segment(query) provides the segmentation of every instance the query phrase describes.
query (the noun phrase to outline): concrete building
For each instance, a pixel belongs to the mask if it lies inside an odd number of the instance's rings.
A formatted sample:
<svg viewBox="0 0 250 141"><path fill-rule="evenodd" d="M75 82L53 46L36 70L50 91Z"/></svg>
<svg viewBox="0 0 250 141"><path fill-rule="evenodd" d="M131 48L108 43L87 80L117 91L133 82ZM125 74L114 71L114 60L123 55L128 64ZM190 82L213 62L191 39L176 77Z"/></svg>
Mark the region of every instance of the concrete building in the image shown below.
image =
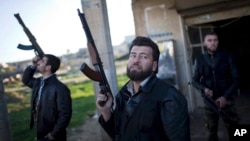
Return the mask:
<svg viewBox="0 0 250 141"><path fill-rule="evenodd" d="M250 50L244 46L248 45L248 34L250 30L250 5L250 0L169 0L131 0L131 4L134 18L136 36L141 35L150 37L158 43L163 54L166 50L167 46L172 45L175 71L175 83L178 88L186 97L188 101L190 111L192 112L195 108L204 106L200 94L195 90L191 84L192 73L194 60L196 56L204 52L203 40L203 36L205 32L212 30L218 33L220 40L220 45L222 49L232 52L236 59L241 78L240 90L247 88L247 84L243 82L250 79L249 70L244 65L245 60L250 60L249 56ZM100 22L99 18L104 19L108 18L105 12L101 15L95 14L95 20L89 18L95 13L99 13L100 9L105 10L106 8L104 4L106 2L99 0L82 0L82 6L86 13L86 19L87 19L98 46L100 45L99 41L103 41L104 35L107 39L107 42L110 42L110 34L108 28L104 31L108 33L102 33L103 25L107 26L107 20L102 20L105 22Z"/></svg>
<svg viewBox="0 0 250 141"><path fill-rule="evenodd" d="M244 65L245 60L249 60L250 51L247 47L249 38L248 34L250 30L249 23L250 25L250 0L194 0L133 0L131 1L134 18L136 35L141 35L150 37L158 43L163 43L172 39L174 43L174 54L176 69L177 84L179 88L188 100L189 106L189 110L192 111L197 107L202 106L202 101L199 93L191 86L191 80L194 60L197 55L204 52L203 42L202 39L205 32L212 30L219 34L220 41L220 45L222 49L232 52L236 59L241 78L241 82L240 89L245 89L246 85L245 80L249 80L250 76Z"/></svg>

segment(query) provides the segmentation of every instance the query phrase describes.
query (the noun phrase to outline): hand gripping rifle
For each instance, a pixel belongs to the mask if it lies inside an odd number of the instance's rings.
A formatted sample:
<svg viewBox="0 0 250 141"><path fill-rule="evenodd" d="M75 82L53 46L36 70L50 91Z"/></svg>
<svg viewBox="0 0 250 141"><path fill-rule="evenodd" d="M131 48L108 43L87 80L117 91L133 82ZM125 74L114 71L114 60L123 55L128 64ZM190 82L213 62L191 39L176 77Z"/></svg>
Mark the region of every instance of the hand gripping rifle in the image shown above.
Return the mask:
<svg viewBox="0 0 250 141"><path fill-rule="evenodd" d="M87 45L89 53L90 54L92 63L95 69L95 70L92 69L85 63L82 64L80 70L89 78L94 81L100 82L99 83L99 87L100 85L101 92L107 96L107 93L110 93L112 97L112 93L108 82L106 77L100 57L98 51L96 47L92 36L86 20L85 17L84 13L81 13L79 9L76 10L78 10L78 14L80 18L82 25L86 35L87 41ZM105 100L104 102L99 103L102 107L105 103Z"/></svg>
<svg viewBox="0 0 250 141"><path fill-rule="evenodd" d="M14 15L17 19L19 23L23 28L24 32L25 32L29 39L32 44L33 45L26 45L18 44L18 47L17 48L24 50L30 50L34 49L35 54L41 58L43 57L44 53L40 47L38 43L37 43L35 38L29 30L25 25L20 16L18 12L17 14L14 14Z"/></svg>
<svg viewBox="0 0 250 141"><path fill-rule="evenodd" d="M231 117L224 111L219 107L217 105L214 100L209 97L203 93L201 93L202 97L204 98L204 102L211 108L219 115L223 117L223 118L226 122L226 123L230 124L234 124L235 123Z"/></svg>

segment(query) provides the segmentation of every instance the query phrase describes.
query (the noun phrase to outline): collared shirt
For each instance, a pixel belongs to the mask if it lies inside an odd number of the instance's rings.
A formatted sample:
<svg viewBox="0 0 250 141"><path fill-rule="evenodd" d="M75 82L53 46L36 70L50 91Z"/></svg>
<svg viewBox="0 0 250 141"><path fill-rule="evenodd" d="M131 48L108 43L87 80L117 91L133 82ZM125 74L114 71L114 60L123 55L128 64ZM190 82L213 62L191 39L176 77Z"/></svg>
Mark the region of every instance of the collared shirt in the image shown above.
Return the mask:
<svg viewBox="0 0 250 141"><path fill-rule="evenodd" d="M40 81L41 81L39 90L38 95L39 93L37 101L38 103L40 101L41 93L42 95L42 90L44 86L44 81L53 75L54 74L51 74L45 77L42 77Z"/></svg>
<svg viewBox="0 0 250 141"><path fill-rule="evenodd" d="M135 95L133 87L133 83L131 80L127 85L127 89L131 94L131 96ZM140 83L140 87L141 87L145 86L151 76L152 75L149 76Z"/></svg>
<svg viewBox="0 0 250 141"><path fill-rule="evenodd" d="M132 114L135 109L140 102L142 98L145 95L140 91L140 89L138 93L134 93L133 84L133 83L131 80L127 85L127 89L129 93L130 91L130 96L127 102L127 104L125 108L126 113L127 111L127 116L128 118L131 117ZM148 77L140 83L140 87L142 87L146 85L149 80L151 76Z"/></svg>
<svg viewBox="0 0 250 141"><path fill-rule="evenodd" d="M40 103L40 99L42 94L42 88L43 90L45 80L52 76L54 74L51 74L47 76L43 78L43 76L40 80L40 87L38 93L38 97L36 99L36 104L35 111L33 117L34 115L34 121L38 120L37 119L38 109Z"/></svg>

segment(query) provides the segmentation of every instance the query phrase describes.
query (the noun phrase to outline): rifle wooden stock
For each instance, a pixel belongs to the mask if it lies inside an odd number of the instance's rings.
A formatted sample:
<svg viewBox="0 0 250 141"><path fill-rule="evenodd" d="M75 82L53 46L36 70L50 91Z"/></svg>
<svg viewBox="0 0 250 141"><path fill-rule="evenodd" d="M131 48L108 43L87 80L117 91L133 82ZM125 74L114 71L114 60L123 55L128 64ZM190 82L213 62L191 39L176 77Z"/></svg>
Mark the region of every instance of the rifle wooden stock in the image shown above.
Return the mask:
<svg viewBox="0 0 250 141"><path fill-rule="evenodd" d="M38 43L37 43L35 38L29 30L25 25L20 16L18 12L17 14L14 14L14 15L18 21L21 26L22 26L24 31L28 37L30 41L32 44L31 48L29 49L34 49L35 54L41 58L43 57L44 53L40 47ZM25 45L23 45L19 44L18 47L19 49L28 50L28 46L27 49L25 49Z"/></svg>
<svg viewBox="0 0 250 141"><path fill-rule="evenodd" d="M81 71L88 77L92 80L100 82L99 83L99 87L100 85L101 92L107 96L107 92L108 94L109 92L112 97L112 93L108 82L106 77L100 57L94 41L89 28L87 22L85 18L84 13L81 13L79 9L77 9L83 28L84 29L87 40L87 45L88 49L91 59L91 61L95 69L95 70L90 69L84 62L81 67ZM102 107L105 103L105 100L104 102L99 103Z"/></svg>
<svg viewBox="0 0 250 141"><path fill-rule="evenodd" d="M82 73L84 73L89 79L100 82L102 81L100 73L97 71L92 70L86 63L83 63L81 66L80 71L81 69Z"/></svg>

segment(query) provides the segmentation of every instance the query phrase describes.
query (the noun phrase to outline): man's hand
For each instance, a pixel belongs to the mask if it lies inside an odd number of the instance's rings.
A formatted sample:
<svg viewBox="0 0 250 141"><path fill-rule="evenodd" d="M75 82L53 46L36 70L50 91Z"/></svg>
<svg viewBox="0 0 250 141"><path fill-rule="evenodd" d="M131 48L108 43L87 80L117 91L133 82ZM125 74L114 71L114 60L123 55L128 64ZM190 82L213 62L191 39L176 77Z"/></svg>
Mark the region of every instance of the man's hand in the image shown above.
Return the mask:
<svg viewBox="0 0 250 141"><path fill-rule="evenodd" d="M102 115L105 121L108 121L110 119L111 115L112 104L113 100L111 94L109 93L107 93L107 96L103 94L100 91L98 95L97 94L96 104L97 108ZM100 105L101 102L105 102L105 104L104 105Z"/></svg>
<svg viewBox="0 0 250 141"><path fill-rule="evenodd" d="M32 59L32 65L33 67L37 67L37 63L40 59L40 57L36 56Z"/></svg>
<svg viewBox="0 0 250 141"><path fill-rule="evenodd" d="M53 135L50 133L48 133L45 137L46 139L53 140L55 139Z"/></svg>
<svg viewBox="0 0 250 141"><path fill-rule="evenodd" d="M208 88L206 88L204 89L205 95L206 95L210 97L214 96L213 95L213 91Z"/></svg>
<svg viewBox="0 0 250 141"><path fill-rule="evenodd" d="M217 98L215 102L220 108L221 108L225 107L228 102L224 96L220 96L222 97Z"/></svg>

